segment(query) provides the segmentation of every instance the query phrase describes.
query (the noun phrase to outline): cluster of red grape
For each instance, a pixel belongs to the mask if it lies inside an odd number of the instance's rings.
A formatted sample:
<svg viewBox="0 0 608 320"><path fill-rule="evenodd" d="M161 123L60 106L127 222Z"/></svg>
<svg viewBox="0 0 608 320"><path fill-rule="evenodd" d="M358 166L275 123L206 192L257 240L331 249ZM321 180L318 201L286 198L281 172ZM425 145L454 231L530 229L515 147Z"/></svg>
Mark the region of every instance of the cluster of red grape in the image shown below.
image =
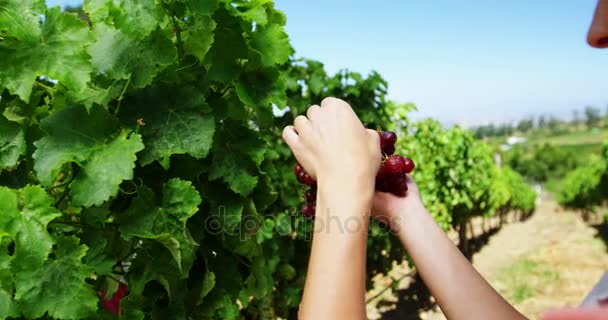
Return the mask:
<svg viewBox="0 0 608 320"><path fill-rule="evenodd" d="M301 214L306 218L314 218L315 214L316 199L317 187L316 181L309 175L308 175L298 162L293 169L297 179L301 184L309 186L309 188L305 191L304 195L305 203L301 209Z"/></svg>
<svg viewBox="0 0 608 320"><path fill-rule="evenodd" d="M397 137L395 133L390 131L378 131L383 158L381 166L376 176L375 191L389 192L399 196L405 196L408 189L406 175L412 172L415 167L413 160L394 154ZM315 213L317 186L316 182L303 168L298 162L293 169L297 179L302 185L309 186L304 195L305 202L301 208L302 215L307 218L314 218Z"/></svg>
<svg viewBox="0 0 608 320"><path fill-rule="evenodd" d="M376 191L389 192L398 196L405 196L408 189L407 184L407 179L406 175L412 172L415 167L415 163L409 158L405 158L400 155L394 154L395 150L395 144L397 140L397 136L394 132L388 131L383 132L379 131L378 132L380 138L381 150L383 156L383 160L380 168L376 176L376 182L375 187Z"/></svg>

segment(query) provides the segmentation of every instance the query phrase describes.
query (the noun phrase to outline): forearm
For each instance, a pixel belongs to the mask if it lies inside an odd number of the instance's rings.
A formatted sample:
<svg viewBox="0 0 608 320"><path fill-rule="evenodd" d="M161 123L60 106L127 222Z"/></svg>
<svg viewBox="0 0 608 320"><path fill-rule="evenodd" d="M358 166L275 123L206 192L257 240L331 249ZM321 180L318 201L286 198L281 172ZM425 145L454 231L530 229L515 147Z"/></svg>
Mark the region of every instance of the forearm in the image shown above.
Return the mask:
<svg viewBox="0 0 608 320"><path fill-rule="evenodd" d="M372 181L355 184L343 184L337 179L326 181L319 181L314 235L300 315L301 319L365 319L365 261L368 224L370 207L373 194Z"/></svg>
<svg viewBox="0 0 608 320"><path fill-rule="evenodd" d="M444 313L448 319L458 320L465 319L470 320L481 319L526 319L501 297L472 266L435 222L432 217L421 204L417 203L403 210L401 222L398 226L398 235L414 262L419 273Z"/></svg>

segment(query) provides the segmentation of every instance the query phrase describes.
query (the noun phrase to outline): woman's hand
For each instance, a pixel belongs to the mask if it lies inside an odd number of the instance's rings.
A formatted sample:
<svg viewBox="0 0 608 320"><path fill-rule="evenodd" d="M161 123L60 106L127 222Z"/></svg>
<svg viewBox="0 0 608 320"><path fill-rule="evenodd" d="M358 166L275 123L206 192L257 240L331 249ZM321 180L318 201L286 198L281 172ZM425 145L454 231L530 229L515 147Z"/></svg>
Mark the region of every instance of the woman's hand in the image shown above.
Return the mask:
<svg viewBox="0 0 608 320"><path fill-rule="evenodd" d="M320 106L314 105L309 108L306 116L298 116L294 122L294 126L287 126L283 132L283 138L289 146L297 160L303 167L309 175L318 180L332 179L346 185L359 182L363 179L366 182L372 181L380 165L381 155L378 135L375 131L366 129L348 104L342 100L330 97L323 100Z"/></svg>
<svg viewBox="0 0 608 320"><path fill-rule="evenodd" d="M306 172L317 180L316 211L312 246L305 286L299 315L299 319L365 319L365 265L368 224L374 189L375 177L380 165L381 157L379 135L374 131L366 130L350 106L344 101L333 98L325 98L320 106L312 106L308 109L307 117L301 116L297 117L293 126L286 127L283 133L283 137Z"/></svg>
<svg viewBox="0 0 608 320"><path fill-rule="evenodd" d="M375 192L373 199L372 212L372 216L378 220L390 226L393 231L398 234L402 228L405 219L409 212L416 210L420 211L424 209L417 185L411 177L412 176L407 175L407 182L408 190L405 197L400 197L390 193L380 192Z"/></svg>

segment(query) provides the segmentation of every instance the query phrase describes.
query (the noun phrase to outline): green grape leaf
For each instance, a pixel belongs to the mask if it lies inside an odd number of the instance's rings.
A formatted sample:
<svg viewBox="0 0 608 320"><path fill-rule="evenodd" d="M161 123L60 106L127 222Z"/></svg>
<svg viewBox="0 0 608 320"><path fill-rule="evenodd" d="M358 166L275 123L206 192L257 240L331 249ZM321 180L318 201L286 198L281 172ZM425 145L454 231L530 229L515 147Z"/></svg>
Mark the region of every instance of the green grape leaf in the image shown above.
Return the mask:
<svg viewBox="0 0 608 320"><path fill-rule="evenodd" d="M242 67L239 60L247 58L248 49L240 26L240 20L228 14L225 9L218 9L212 18L216 21L221 21L222 23L216 26L214 33L214 42L206 57L205 62L209 69L208 76L210 80L221 81L229 81L237 77Z"/></svg>
<svg viewBox="0 0 608 320"><path fill-rule="evenodd" d="M9 32L0 43L0 60L3 61L3 66L0 70L0 88L6 88L12 93L17 95L23 100L28 102L36 79L40 76L44 76L57 80L70 91L79 92L85 89L92 70L89 59L85 49L91 42L92 38L87 24L73 15L63 14L58 6L50 9L46 12L41 31L36 32L32 30L39 27L40 18L36 20L30 17L34 13L19 7L15 8L15 4L11 1L4 10L0 19L0 30L8 30ZM25 12L28 17L27 20L11 20L12 16L19 15L14 12ZM27 30L12 35L11 30Z"/></svg>
<svg viewBox="0 0 608 320"><path fill-rule="evenodd" d="M261 56L261 61L263 66L270 66L286 63L293 52L293 50L289 42L288 36L280 25L273 24L265 27L261 27L253 33L249 42L250 46Z"/></svg>
<svg viewBox="0 0 608 320"><path fill-rule="evenodd" d="M268 20L265 8L262 6L255 6L251 8L244 12L240 13L241 16L248 21L255 22L260 26L263 26L267 24Z"/></svg>
<svg viewBox="0 0 608 320"><path fill-rule="evenodd" d="M121 182L132 178L136 158L135 154L144 148L140 135L135 134L129 135L124 131L112 139L112 135L117 129L117 120L100 107L93 107L89 114L84 107L72 107L57 111L42 121L42 128L49 134L34 143L37 149L32 156L35 160L34 167L40 181L46 186L51 186L65 163L75 162L80 166L81 171L71 184L74 206L84 206L99 205L117 193Z"/></svg>
<svg viewBox="0 0 608 320"><path fill-rule="evenodd" d="M41 34L40 23L41 20L38 14L45 11L45 5L43 0L5 0L0 3L0 29L3 33L3 37L9 35L20 41L27 42L39 38Z"/></svg>
<svg viewBox="0 0 608 320"><path fill-rule="evenodd" d="M119 29L132 38L143 38L147 36L157 28L165 14L162 9L162 5L156 0L121 0L119 3L119 8L115 8L113 12L114 23Z"/></svg>
<svg viewBox="0 0 608 320"><path fill-rule="evenodd" d="M262 71L242 73L240 78L235 83L235 90L240 100L245 104L255 110L258 122L263 127L272 125L274 118L272 107L273 104L281 108L286 105L285 82L282 78L278 70L272 69Z"/></svg>
<svg viewBox="0 0 608 320"><path fill-rule="evenodd" d="M147 148L141 157L141 161L144 165L156 160L167 158L174 154L188 154L196 158L203 158L207 156L212 145L215 128L215 122L213 117L202 114L193 110L178 111L168 112L162 115L162 118L154 118L147 122L144 133L147 144Z"/></svg>
<svg viewBox="0 0 608 320"><path fill-rule="evenodd" d="M200 195L192 186L190 182L175 178L168 181L163 187L162 203L158 204L152 190L142 186L138 192L138 197L134 199L130 207L120 218L120 230L124 238L137 237L156 240L170 251L181 272L183 260L191 264L193 249L196 244L192 238L186 226L187 220L198 211L198 206L202 201Z"/></svg>
<svg viewBox="0 0 608 320"><path fill-rule="evenodd" d="M231 190L241 195L245 196L251 193L257 184L258 181L257 172L266 152L266 143L255 135L253 130L238 126L233 128L227 124L217 136L220 137L215 143L213 155L213 161L210 169L209 180L213 181L220 178L226 182ZM225 132L226 129L231 132Z"/></svg>
<svg viewBox="0 0 608 320"><path fill-rule="evenodd" d="M197 305L200 305L203 301L204 299L215 286L216 284L216 278L214 273L212 272L206 272L202 282L202 285L200 294L198 297L197 301Z"/></svg>
<svg viewBox="0 0 608 320"><path fill-rule="evenodd" d="M128 100L123 113L121 117L128 118L128 122L134 122L138 119L142 119L146 125L141 130L146 148L141 154L139 159L142 164L146 165L158 159L163 163L168 163L169 157L176 154L187 154L198 159L206 157L212 147L215 130L215 119L211 116L203 113L209 108L200 92L196 88L186 87L179 88L160 86L145 91L141 94ZM156 105L152 110L149 105Z"/></svg>
<svg viewBox="0 0 608 320"><path fill-rule="evenodd" d="M91 57L91 62L95 70L100 73L106 73L116 79L125 79L130 78L132 85L138 88L142 88L150 84L159 72L176 61L176 49L172 42L165 33L159 30L154 31L145 38L138 40L134 40L130 38L120 30L103 23L94 26L94 31L97 41L88 48L88 52Z"/></svg>
<svg viewBox="0 0 608 320"><path fill-rule="evenodd" d="M127 132L122 132L118 137L105 145L104 148L96 152L92 152L82 166L83 174L75 179L70 186L74 204L88 207L94 205L98 205L117 193L118 187L123 180L130 180L133 176L134 163L136 159L136 153L144 148L140 135L135 134L130 136Z"/></svg>
<svg viewBox="0 0 608 320"><path fill-rule="evenodd" d="M211 15L218 8L219 4L219 0L209 0L205 1L193 0L187 0L188 6L195 15Z"/></svg>
<svg viewBox="0 0 608 320"><path fill-rule="evenodd" d="M53 239L47 231L47 226L50 221L61 215L56 209L52 207L53 201L42 188L34 186L28 186L19 190L14 190L3 187L0 188L0 235L6 235L15 241L15 251L11 264L12 268L16 271L28 268L36 268L41 266L51 250L53 243Z"/></svg>
<svg viewBox="0 0 608 320"><path fill-rule="evenodd" d="M0 116L0 170L8 168L12 168L16 166L20 156L24 155L26 151L26 144L24 131L18 123L8 121L4 116Z"/></svg>
<svg viewBox="0 0 608 320"><path fill-rule="evenodd" d="M79 238L72 237L58 237L56 246L53 251L54 258L47 260L42 267L31 267L15 274L15 299L19 302L19 306L25 316L29 318L36 318L41 317L47 312L52 317L60 319L80 319L94 314L97 309L98 298L92 286L86 283L85 279L91 275L91 270L81 262L86 253L87 247L79 244Z"/></svg>
<svg viewBox="0 0 608 320"><path fill-rule="evenodd" d="M219 154L215 153L214 161L210 169L211 172L209 176L209 180L221 179L228 183L230 189L239 194L245 196L249 194L254 189L257 184L258 178L242 167L240 160L227 154Z"/></svg>
<svg viewBox="0 0 608 320"><path fill-rule="evenodd" d="M199 59L199 61L203 61L210 49L214 41L214 30L216 27L216 23L210 16L195 16L193 25L188 28L184 34L184 48L185 52L191 54Z"/></svg>
<svg viewBox="0 0 608 320"><path fill-rule="evenodd" d="M9 254L8 246L11 242L9 237L0 232L0 318L5 319L9 317L16 317L19 315L17 306L12 297L12 293L14 289L13 279L13 275L10 271L11 256Z"/></svg>

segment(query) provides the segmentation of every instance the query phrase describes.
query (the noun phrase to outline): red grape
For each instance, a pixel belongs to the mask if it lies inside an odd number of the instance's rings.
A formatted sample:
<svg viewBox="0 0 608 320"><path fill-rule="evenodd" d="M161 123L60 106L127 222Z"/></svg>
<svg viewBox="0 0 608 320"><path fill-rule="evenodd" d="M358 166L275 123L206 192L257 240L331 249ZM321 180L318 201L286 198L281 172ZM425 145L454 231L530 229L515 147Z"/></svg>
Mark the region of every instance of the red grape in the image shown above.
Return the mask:
<svg viewBox="0 0 608 320"><path fill-rule="evenodd" d="M395 133L391 131L386 131L381 134L381 138L386 146L394 146L397 140L397 137Z"/></svg>
<svg viewBox="0 0 608 320"><path fill-rule="evenodd" d="M401 172L391 176L389 180L389 184L390 192L398 196L405 196L406 193L408 188L407 185L407 179L405 174Z"/></svg>
<svg viewBox="0 0 608 320"><path fill-rule="evenodd" d="M386 146L386 147L382 149L382 152L387 155L393 155L395 151L395 147L394 145L392 146Z"/></svg>
<svg viewBox="0 0 608 320"><path fill-rule="evenodd" d="M315 184L315 180L311 177L304 171L301 171L297 176L298 181L302 184L308 185L312 185Z"/></svg>
<svg viewBox="0 0 608 320"><path fill-rule="evenodd" d="M302 166L298 163L294 166L294 172L298 181L302 184L308 185L312 185L315 184L315 180L306 173Z"/></svg>
<svg viewBox="0 0 608 320"><path fill-rule="evenodd" d="M415 164L413 160L409 158L404 158L404 172L408 174L412 172L414 170L415 166Z"/></svg>
<svg viewBox="0 0 608 320"><path fill-rule="evenodd" d="M308 190L307 190L304 195L305 201L308 203L314 203L316 200L316 191L312 189Z"/></svg>
<svg viewBox="0 0 608 320"><path fill-rule="evenodd" d="M387 179L389 178L386 176L381 176L376 178L375 186L375 190L382 192L389 192L390 190L390 188Z"/></svg>
<svg viewBox="0 0 608 320"><path fill-rule="evenodd" d="M316 209L314 204L306 203L301 207L301 211L302 215L306 218L314 218Z"/></svg>
<svg viewBox="0 0 608 320"><path fill-rule="evenodd" d="M404 172L405 167L406 163L405 159L402 156L398 155L392 155L386 159L384 165L386 171L390 174L395 174L400 172Z"/></svg>

